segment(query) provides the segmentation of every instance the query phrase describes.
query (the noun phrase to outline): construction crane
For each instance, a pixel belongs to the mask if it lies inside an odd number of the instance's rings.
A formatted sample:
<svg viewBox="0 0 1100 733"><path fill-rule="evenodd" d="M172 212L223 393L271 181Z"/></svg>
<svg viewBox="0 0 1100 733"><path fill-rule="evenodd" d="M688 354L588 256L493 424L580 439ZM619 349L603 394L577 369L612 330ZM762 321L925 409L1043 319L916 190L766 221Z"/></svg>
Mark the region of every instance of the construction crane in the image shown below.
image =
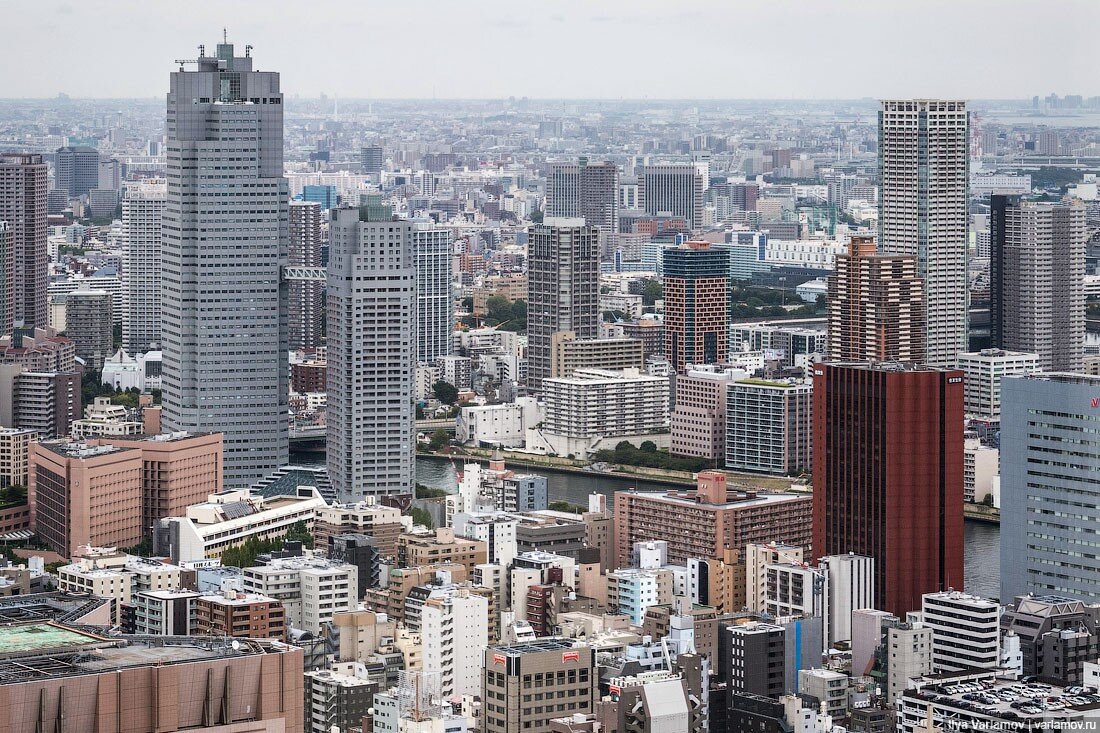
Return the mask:
<svg viewBox="0 0 1100 733"><path fill-rule="evenodd" d="M183 73L185 64L198 64L201 58L205 57L205 45L201 43L198 47L199 55L199 59L175 59L175 63L180 65L179 71Z"/></svg>

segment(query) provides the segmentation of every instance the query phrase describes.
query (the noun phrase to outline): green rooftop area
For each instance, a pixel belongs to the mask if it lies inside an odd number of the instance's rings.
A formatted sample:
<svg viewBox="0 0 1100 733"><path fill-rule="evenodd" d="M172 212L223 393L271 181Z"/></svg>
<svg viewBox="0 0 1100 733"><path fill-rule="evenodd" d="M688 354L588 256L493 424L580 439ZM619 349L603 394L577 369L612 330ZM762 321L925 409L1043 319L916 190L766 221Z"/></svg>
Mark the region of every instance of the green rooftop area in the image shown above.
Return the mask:
<svg viewBox="0 0 1100 733"><path fill-rule="evenodd" d="M738 380L737 383L742 384L747 384L757 386L774 387L787 389L792 388L797 385L791 383L755 378L749 378Z"/></svg>
<svg viewBox="0 0 1100 733"><path fill-rule="evenodd" d="M12 655L33 654L70 649L100 642L101 638L66 628L47 623L32 623L0 626L0 657Z"/></svg>

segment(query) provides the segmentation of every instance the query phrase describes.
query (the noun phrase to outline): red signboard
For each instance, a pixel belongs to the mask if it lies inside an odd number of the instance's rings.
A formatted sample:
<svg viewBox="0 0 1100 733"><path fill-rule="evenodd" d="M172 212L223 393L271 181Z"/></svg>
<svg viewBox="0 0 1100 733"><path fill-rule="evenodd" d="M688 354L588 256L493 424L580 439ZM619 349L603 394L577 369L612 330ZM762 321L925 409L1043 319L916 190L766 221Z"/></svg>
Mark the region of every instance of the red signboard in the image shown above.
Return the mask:
<svg viewBox="0 0 1100 733"><path fill-rule="evenodd" d="M493 664L505 664L506 660L505 655L498 654L494 654L493 659Z"/></svg>
<svg viewBox="0 0 1100 733"><path fill-rule="evenodd" d="M562 662L580 662L580 657L579 652L573 651L568 652L563 652L562 657Z"/></svg>

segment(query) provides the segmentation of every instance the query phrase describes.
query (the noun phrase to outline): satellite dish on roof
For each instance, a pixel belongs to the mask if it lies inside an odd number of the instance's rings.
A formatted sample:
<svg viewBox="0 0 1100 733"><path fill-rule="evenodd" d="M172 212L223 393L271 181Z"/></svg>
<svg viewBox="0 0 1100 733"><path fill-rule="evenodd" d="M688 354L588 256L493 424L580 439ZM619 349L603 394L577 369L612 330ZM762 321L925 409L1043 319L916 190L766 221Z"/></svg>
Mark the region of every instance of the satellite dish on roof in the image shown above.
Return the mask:
<svg viewBox="0 0 1100 733"><path fill-rule="evenodd" d="M239 641L235 639L234 639L231 644L232 649L235 651L239 650L241 645Z"/></svg>

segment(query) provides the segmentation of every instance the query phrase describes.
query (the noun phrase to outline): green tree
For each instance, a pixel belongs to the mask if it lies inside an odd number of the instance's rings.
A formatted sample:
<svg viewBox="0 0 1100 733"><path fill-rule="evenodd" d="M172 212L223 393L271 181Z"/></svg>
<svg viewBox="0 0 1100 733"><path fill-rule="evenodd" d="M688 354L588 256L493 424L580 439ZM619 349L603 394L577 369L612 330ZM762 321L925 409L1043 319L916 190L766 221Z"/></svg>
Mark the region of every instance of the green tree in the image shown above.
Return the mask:
<svg viewBox="0 0 1100 733"><path fill-rule="evenodd" d="M555 501L548 504L548 509L555 511L566 512L576 514L580 514L586 512L587 508L582 506L573 504L565 501Z"/></svg>
<svg viewBox="0 0 1100 733"><path fill-rule="evenodd" d="M649 453L656 453L658 449L657 445L652 441L646 440L641 443L639 447L641 451Z"/></svg>
<svg viewBox="0 0 1100 733"><path fill-rule="evenodd" d="M537 209L531 212L530 219L533 223L543 223L544 215L542 211Z"/></svg>
<svg viewBox="0 0 1100 733"><path fill-rule="evenodd" d="M430 513L426 510L418 507L412 507L409 512L415 524L421 525L430 529L434 526Z"/></svg>
<svg viewBox="0 0 1100 733"><path fill-rule="evenodd" d="M432 388L435 396L441 403L448 405L452 405L458 400L458 389L453 385L443 380L439 380L433 384Z"/></svg>
<svg viewBox="0 0 1100 733"><path fill-rule="evenodd" d="M27 504L27 487L19 484L14 484L0 490L0 506L17 506Z"/></svg>
<svg viewBox="0 0 1100 733"><path fill-rule="evenodd" d="M432 451L438 451L450 441L450 435L446 430L439 428L431 436L429 444L429 449Z"/></svg>
<svg viewBox="0 0 1100 733"><path fill-rule="evenodd" d="M657 300L663 298L663 287L660 281L656 280L647 280L643 287L642 293L644 306L653 306Z"/></svg>

